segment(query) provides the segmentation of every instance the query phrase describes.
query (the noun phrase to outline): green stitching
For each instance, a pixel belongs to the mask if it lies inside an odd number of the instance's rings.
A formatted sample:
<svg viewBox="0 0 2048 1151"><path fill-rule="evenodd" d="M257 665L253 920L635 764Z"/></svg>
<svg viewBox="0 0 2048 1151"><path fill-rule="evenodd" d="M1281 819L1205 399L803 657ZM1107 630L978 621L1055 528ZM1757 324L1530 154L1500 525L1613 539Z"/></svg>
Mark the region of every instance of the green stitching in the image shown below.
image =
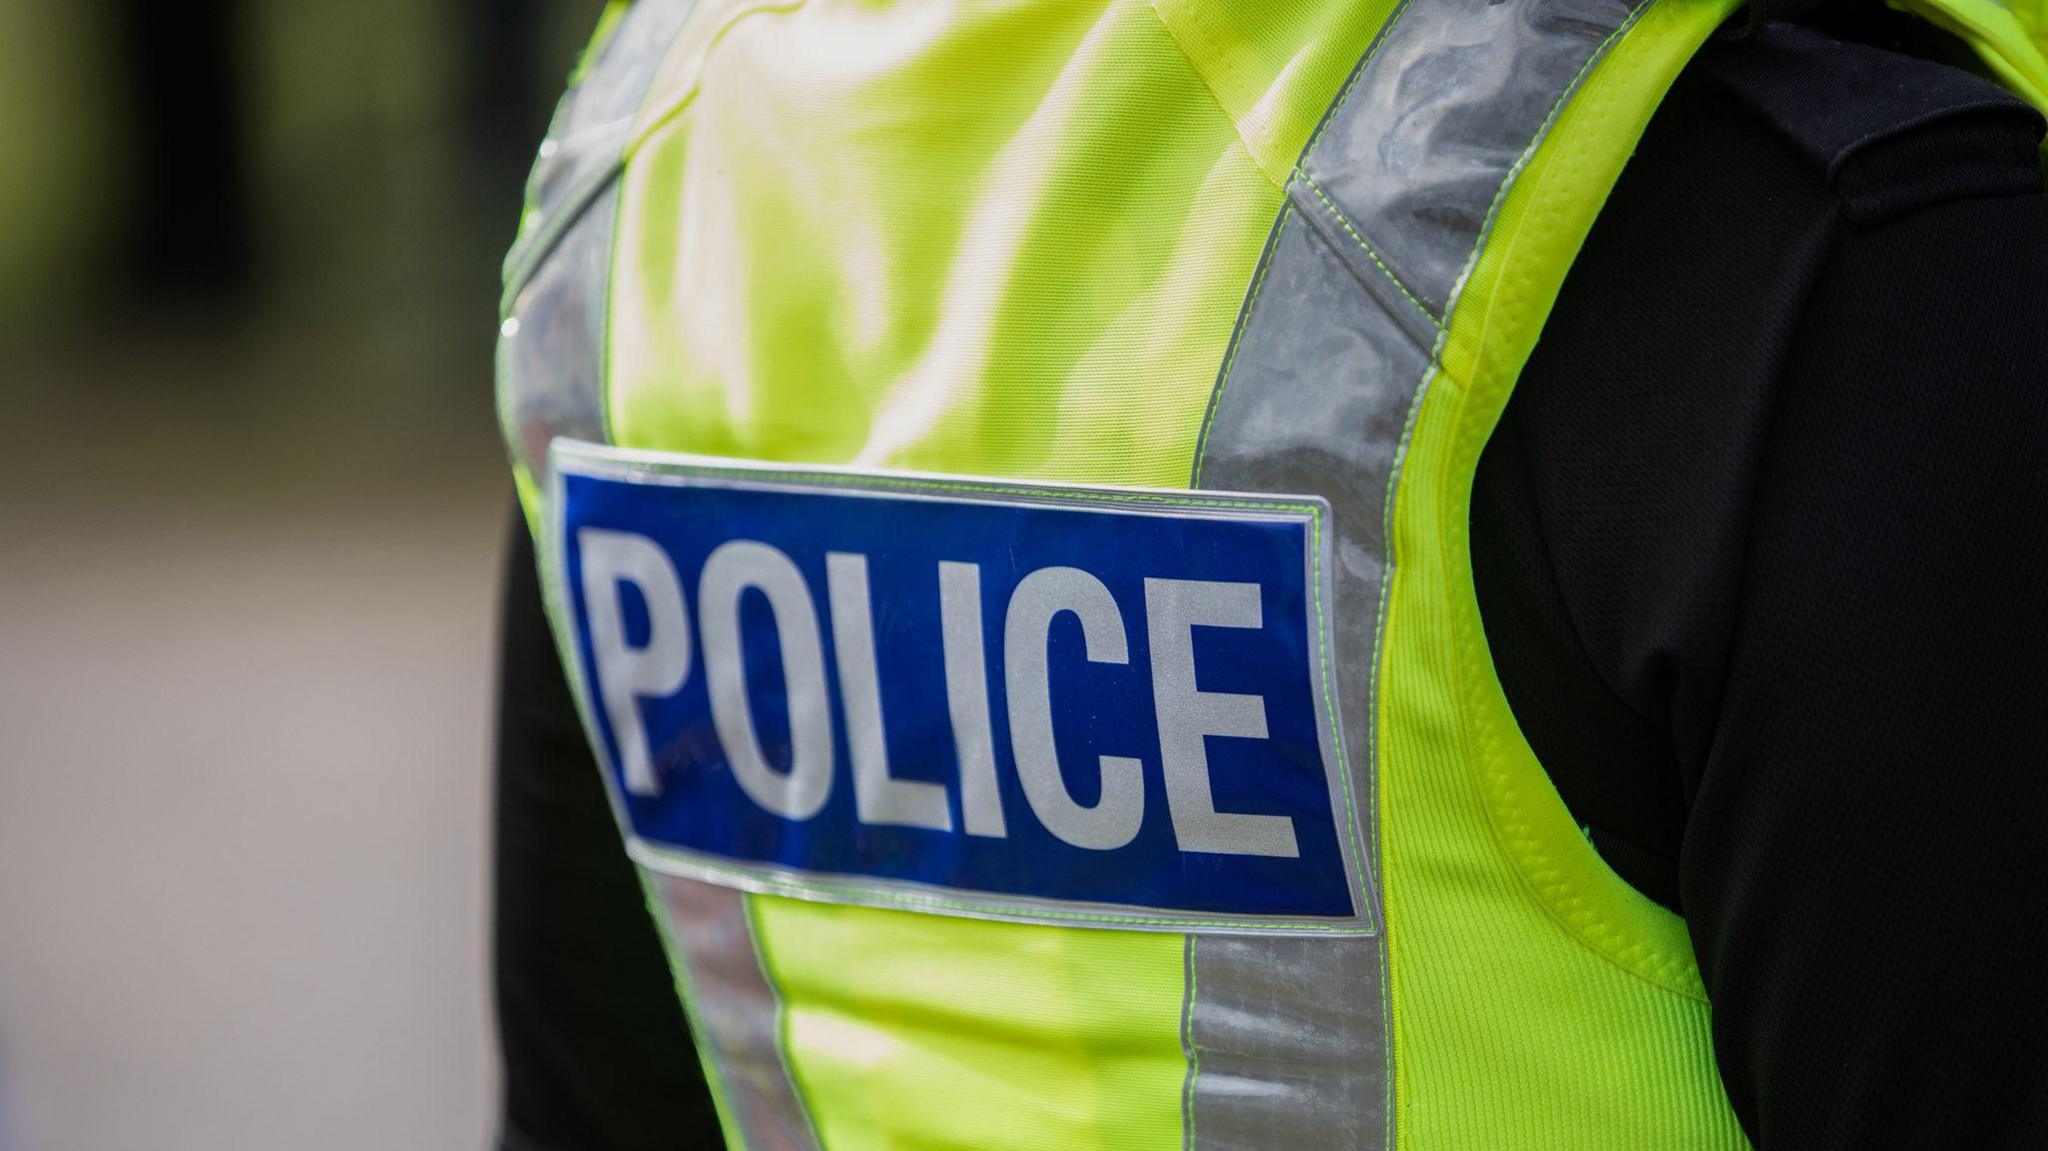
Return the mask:
<svg viewBox="0 0 2048 1151"><path fill-rule="evenodd" d="M1598 958L1610 966L1646 984L1702 1003L1706 1000L1693 981L1682 979L1688 969L1668 955L1656 957L1656 974L1633 968L1608 944L1621 933L1613 923L1589 911L1567 911L1561 907L1560 885L1549 880L1539 881L1533 875L1544 866L1543 858L1523 837L1509 837L1506 828L1496 826L1496 835L1507 850L1519 875L1528 883L1550 916ZM1467 259L1454 292L1454 301L1477 261L1515 178L1521 173L1554 126L1559 115L1589 73L1606 56L1613 44L1637 24L1654 0L1641 0L1620 25L1594 49L1552 106L1533 139L1499 186L1483 223L1481 235ZM1490 817L1498 805L1507 808L1496 817L1519 820L1520 796L1502 795L1488 798L1487 806ZM1491 790L1502 791L1506 772L1489 767L1486 772ZM1440 367L1441 350L1448 337L1448 328L1431 353L1430 373ZM1622 951L1641 953L1647 946L1638 940Z"/></svg>
<svg viewBox="0 0 2048 1151"><path fill-rule="evenodd" d="M1264 280L1273 260L1283 227L1294 206L1291 198L1284 201L1260 258L1252 289L1238 316L1224 364L1217 381L1197 444L1191 486L1199 487L1210 432L1241 343L1257 304ZM1326 111L1302 149L1293 173L1304 180L1308 179L1303 169L1307 159L1350 97L1358 82L1409 8L1411 0L1400 0L1346 81L1344 87Z"/></svg>
<svg viewBox="0 0 2048 1151"><path fill-rule="evenodd" d="M1354 865L1360 884L1361 914L1373 920L1372 934L1378 935L1380 916L1373 913L1369 903L1375 888L1371 880L1371 863L1366 858L1371 843L1377 843L1376 806L1369 813L1371 842L1360 842L1359 806L1340 720L1338 699L1333 682L1333 658L1322 597L1320 517L1316 514L1312 567L1318 631L1318 663L1323 686L1323 697L1343 789ZM1348 99L1409 6L1410 0L1401 0L1302 150L1293 173L1319 200L1403 296L1441 333L1443 327L1391 271L1305 171L1306 160ZM1259 301L1287 221L1295 207L1291 197L1282 206L1261 257L1250 292L1240 312L1198 439L1191 481L1193 488L1201 484L1213 425L1227 391L1244 338Z"/></svg>
<svg viewBox="0 0 2048 1151"><path fill-rule="evenodd" d="M1357 84L1410 7L1411 0L1402 0L1391 13L1367 51L1353 71L1337 98L1327 110L1303 149L1297 165L1297 171L1313 150L1348 100Z"/></svg>
<svg viewBox="0 0 2048 1151"><path fill-rule="evenodd" d="M1290 196L1282 205L1260 258L1246 302L1241 307L1223 363L1199 433L1190 486L1199 488L1206 461L1206 450L1244 338L1259 301L1268 272L1275 260L1279 240L1295 206ZM1305 172L1307 158L1346 102L1393 29L1409 8L1410 0L1401 0L1304 146L1293 171L1294 176L1309 186L1390 280L1437 327L1436 320L1393 274Z"/></svg>
<svg viewBox="0 0 2048 1151"><path fill-rule="evenodd" d="M1316 519L1322 510L1318 505L1269 500L1190 499L1178 493L1110 492L1025 485L928 480L907 477L733 468L680 463L667 464L572 451L563 454L599 464L601 468L629 474L696 475L733 479L759 479L884 491L898 489L973 493L987 495L1028 495L1048 499L1188 507L1295 512Z"/></svg>
<svg viewBox="0 0 2048 1151"><path fill-rule="evenodd" d="M1626 18L1594 49L1556 99L1524 150L1504 176L1482 222L1479 234L1462 268L1445 309L1445 329L1447 333L1452 302L1461 295L1464 284L1489 239L1501 206L1513 184L1550 132L1566 104L1582 85L1584 79L1594 66L1603 59L1612 45L1635 25L1654 0L1640 0ZM1432 351L1432 365L1436 362L1437 351Z"/></svg>
<svg viewBox="0 0 2048 1151"><path fill-rule="evenodd" d="M538 272L541 265L619 174L623 164L597 170L572 186L552 212L544 216L542 227L524 245L508 255L508 267L504 275L499 308L499 320L513 317L518 295Z"/></svg>
<svg viewBox="0 0 2048 1151"><path fill-rule="evenodd" d="M1503 177L1447 301L1445 315L1405 419L1383 503L1383 538L1387 541L1382 562L1382 577L1374 630L1374 654L1369 669L1368 700L1378 701L1379 677L1386 619L1396 565L1394 553L1394 518L1398 491L1413 433L1431 384L1441 368L1441 355L1448 340L1450 316L1462 297L1463 287L1491 235L1500 208L1516 177L1521 173L1588 72L1600 61L1614 42L1635 25L1653 0L1641 0L1625 20L1596 47L1556 100L1519 158ZM1370 752L1376 770L1378 746L1376 737ZM1377 838L1376 804L1373 831ZM1376 721L1369 728L1377 736Z"/></svg>
<svg viewBox="0 0 2048 1151"><path fill-rule="evenodd" d="M1296 173L1302 185L1308 188L1374 265L1409 303L1414 306L1433 327L1441 330L1445 325L1419 298L1414 295L1364 238L1346 215L1305 171L1298 168Z"/></svg>
<svg viewBox="0 0 2048 1151"><path fill-rule="evenodd" d="M1285 200L1261 256L1252 287L1234 328L1230 344L1200 430L1196 447L1191 487L1199 487L1213 425L1231 376L1249 321L1257 306L1267 275L1277 253L1278 241L1293 210L1293 202Z"/></svg>
<svg viewBox="0 0 2048 1151"><path fill-rule="evenodd" d="M778 878L694 854L663 847L646 840L634 839L630 853L640 865L668 875L659 864L665 862L709 877L752 884L741 890L786 897L829 896L836 902L872 907L947 910L1010 922L1045 920L1165 928L1229 929L1280 934L1309 934L1368 937L1377 932L1347 924L1325 924L1267 920L1197 919L1100 914L1030 906L997 904L904 893L810 877L800 879Z"/></svg>
<svg viewBox="0 0 2048 1151"><path fill-rule="evenodd" d="M1440 328L1407 415L1390 474L1383 510L1383 537L1387 542L1375 629L1376 642L1369 689L1377 700L1381 643L1395 570L1394 545L1394 520L1398 489L1415 425L1434 378L1442 368L1441 357L1448 340L1450 317L1461 299L1464 287L1489 239L1500 209L1514 182L1549 133L1559 114L1593 66L1604 57L1610 46L1636 24L1653 0L1641 0L1620 25L1596 47L1560 94L1519 158L1503 177L1447 301L1444 324Z"/></svg>
<svg viewBox="0 0 2048 1151"><path fill-rule="evenodd" d="M1194 1148L1196 1141L1195 1091L1201 1065L1200 1050L1194 1034L1194 1016L1198 995L1198 973L1196 954L1199 936L1190 934L1185 937L1185 976L1186 986L1183 1028L1190 1067L1185 1081L1183 1099L1184 1130L1183 1151Z"/></svg>
<svg viewBox="0 0 2048 1151"><path fill-rule="evenodd" d="M1324 696L1344 792L1351 848L1360 882L1361 914L1373 920L1372 935L1378 936L1383 918L1370 907L1375 887L1371 880L1373 862L1365 857L1377 844L1377 801L1367 809L1367 842L1359 842L1358 804L1332 679L1334 656L1322 606L1321 548L1319 537L1314 553L1319 660ZM1439 345L1445 328L1385 264L1306 172L1306 163L1410 7L1411 0L1400 0L1304 145L1294 169L1294 176L1310 189L1371 260L1439 332ZM1197 443L1190 486L1201 485L1213 424L1234 372L1235 363L1277 251L1278 242L1294 205L1291 196L1282 206L1260 261L1250 293L1240 312ZM1367 771L1377 779L1374 751L1376 683L1380 630L1376 624L1367 701ZM1388 1076L1386 1119L1391 1126L1392 1077ZM1389 507L1390 503L1395 472L1389 479ZM1384 563L1390 571L1391 552Z"/></svg>
<svg viewBox="0 0 2048 1151"><path fill-rule="evenodd" d="M1378 934L1379 917L1371 914L1369 900L1373 887L1365 858L1364 844L1358 842L1359 826L1351 771L1339 716L1338 698L1332 681L1333 645L1322 598L1322 559L1321 518L1318 514L1311 524L1312 580L1318 642L1319 665L1323 687L1323 698L1345 801L1347 829L1352 839L1351 851L1360 884L1358 912L1373 920L1373 933Z"/></svg>

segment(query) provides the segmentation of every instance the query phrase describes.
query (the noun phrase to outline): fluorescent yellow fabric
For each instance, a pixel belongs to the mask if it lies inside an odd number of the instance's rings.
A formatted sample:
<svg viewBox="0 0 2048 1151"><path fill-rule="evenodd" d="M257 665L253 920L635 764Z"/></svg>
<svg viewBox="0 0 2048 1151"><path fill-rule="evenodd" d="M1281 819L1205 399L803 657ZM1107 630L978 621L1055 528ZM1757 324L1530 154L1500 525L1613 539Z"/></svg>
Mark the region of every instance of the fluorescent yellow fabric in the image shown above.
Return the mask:
<svg viewBox="0 0 2048 1151"><path fill-rule="evenodd" d="M1180 1093L1187 1071L1180 1043L1183 937L1169 933L1142 934L1001 924L758 897L753 902L758 947L785 996L784 1041L790 1067L823 1145L836 1151L918 1148L1175 1151L1180 1148Z"/></svg>
<svg viewBox="0 0 2048 1151"><path fill-rule="evenodd" d="M580 56L569 80L571 87L581 83L618 27L630 4L630 0L607 0L588 43Z"/></svg>
<svg viewBox="0 0 2048 1151"><path fill-rule="evenodd" d="M1304 4L1280 22L1218 9L1206 23L1178 5L1173 28L1230 50L1198 69L1159 13L1143 2L987 4L961 8L814 1L798 4L725 3L697 11L646 104L623 178L607 352L610 419L616 443L674 451L1063 480L1185 487L1198 428L1248 280L1282 199L1280 182L1388 5ZM993 924L756 898L752 909L765 961L785 1002L786 1060L828 1147L1172 1147L1181 1141L1183 939L1179 936Z"/></svg>
<svg viewBox="0 0 2048 1151"><path fill-rule="evenodd" d="M606 354L613 439L626 446L776 460L1183 488L1218 365L1296 156L1391 3L1009 3L957 7L817 0L723 0L696 13L646 105L624 172ZM1418 414L1393 515L1394 566L1381 666L1380 823L1391 964L1397 1144L1410 1149L1740 1147L1712 1060L1706 1005L1681 922L1622 884L1582 839L1517 730L1493 672L1471 587L1466 526L1472 469L1588 226L1666 85L1734 0L1659 0L1592 72L1508 197L1447 330L1438 373ZM1019 926L755 897L750 909L760 955L781 997L787 1066L827 1147L1166 1147L1181 1140L1183 941L1177 936Z"/></svg>
<svg viewBox="0 0 2048 1151"><path fill-rule="evenodd" d="M1397 0L1373 0L1361 3L1273 3L1268 0L1154 0L1154 9L1232 122L1254 161L1273 183L1284 185L1315 128L1368 45L1395 8Z"/></svg>
<svg viewBox="0 0 2048 1151"><path fill-rule="evenodd" d="M1193 446L1187 431L1206 403L1225 342L1281 194L1149 4L1128 0L1107 4L872 5L819 0L778 8L736 3L698 13L657 88L626 174L610 353L610 410L619 443L760 458L1140 484L1184 484ZM1287 77L1270 99L1288 138L1303 139L1342 75L1327 65ZM1295 96L1304 81L1326 90Z"/></svg>
<svg viewBox="0 0 2048 1151"><path fill-rule="evenodd" d="M1999 82L2043 111L2048 113L2048 0L1892 0L1893 5L1913 12L1968 42Z"/></svg>

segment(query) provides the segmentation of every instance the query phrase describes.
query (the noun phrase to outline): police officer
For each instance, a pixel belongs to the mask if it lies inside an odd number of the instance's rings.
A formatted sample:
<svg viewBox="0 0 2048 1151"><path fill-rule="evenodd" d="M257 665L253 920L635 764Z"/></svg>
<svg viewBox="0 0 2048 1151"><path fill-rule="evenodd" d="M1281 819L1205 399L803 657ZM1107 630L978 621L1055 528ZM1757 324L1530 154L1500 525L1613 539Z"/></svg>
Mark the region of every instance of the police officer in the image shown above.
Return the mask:
<svg viewBox="0 0 2048 1151"><path fill-rule="evenodd" d="M1896 14L1846 4L1742 39L1710 40L1732 6L1707 0L1239 4L1215 0L948 8L644 1L611 11L542 151L508 272L499 397L525 514L510 567L501 734L499 984L513 1147L894 1147L2029 1147L2048 1139L2048 984L2039 978L2044 655L2047 229L2039 153L2048 76L2039 19L1983 0L1930 0Z"/></svg>

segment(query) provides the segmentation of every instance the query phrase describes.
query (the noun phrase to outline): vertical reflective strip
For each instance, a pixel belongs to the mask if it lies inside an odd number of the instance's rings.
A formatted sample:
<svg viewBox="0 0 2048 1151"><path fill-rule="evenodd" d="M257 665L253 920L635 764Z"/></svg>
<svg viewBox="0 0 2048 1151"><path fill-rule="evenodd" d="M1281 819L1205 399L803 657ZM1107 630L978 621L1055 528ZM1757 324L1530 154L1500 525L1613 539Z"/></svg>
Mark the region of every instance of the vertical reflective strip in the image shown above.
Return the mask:
<svg viewBox="0 0 2048 1151"><path fill-rule="evenodd" d="M1324 939L1201 935L1188 938L1188 1035L1190 1068L1185 1145L1190 1148L1264 1149L1302 1147L1378 1148L1388 1144L1388 1042L1379 980L1380 940L1373 938Z"/></svg>
<svg viewBox="0 0 2048 1151"><path fill-rule="evenodd" d="M606 308L617 212L617 174L633 120L669 49L693 7L695 0L641 0L629 7L578 85L565 94L529 179L527 205L505 265L506 288L497 358L498 402L501 422L528 514L535 515L546 488L547 442L557 436L603 442L608 438L603 413Z"/></svg>
<svg viewBox="0 0 2048 1151"><path fill-rule="evenodd" d="M1633 17L1623 0L1413 0L1394 17L1304 153L1250 291L1219 380L1193 473L1196 488L1320 494L1331 503L1337 539L1335 640L1341 679L1340 710L1354 791L1376 801L1376 683L1383 589L1391 566L1386 527L1413 411L1434 368L1445 324L1507 186L1587 68ZM1385 1147L1394 1145L1389 987L1384 936L1360 941L1208 936L1189 941L1186 1040L1191 1067L1186 1106L1190 1149L1283 1145ZM1367 858L1374 861L1376 914L1384 926L1376 816L1366 821Z"/></svg>
<svg viewBox="0 0 2048 1151"><path fill-rule="evenodd" d="M1385 924L1378 891L1369 687L1384 559L1383 500L1398 456L1406 415L1429 356L1388 309L1374 305L1352 270L1296 207L1282 212L1197 464L1197 487L1320 494L1331 502L1336 538L1334 630L1339 672L1339 707L1353 789L1367 807L1365 855L1374 871L1374 918ZM1190 1045L1200 1067L1189 1092L1189 1147L1206 1149L1285 1145L1381 1148L1391 1145L1391 1087L1383 937L1336 940L1272 937L1204 937L1191 950Z"/></svg>
<svg viewBox="0 0 2048 1151"><path fill-rule="evenodd" d="M542 523L548 443L557 436L604 443L608 438L603 409L608 289L616 234L618 175L624 145L639 107L691 10L695 0L639 0L628 8L577 86L564 97L529 181L527 210L506 263L506 296L497 357L498 410L530 522ZM779 1003L762 971L746 914L746 897L736 891L642 870L643 878L658 896L665 942L691 1010L693 1029L725 1121L751 1151L815 1151L817 1144L792 1087L778 1046Z"/></svg>
<svg viewBox="0 0 2048 1151"><path fill-rule="evenodd" d="M604 285L608 276L615 233L617 186L611 185L575 220L521 285L499 335L497 372L500 427L520 469L522 485L531 482L529 513L544 489L548 442L558 435L602 442L605 434L602 410L602 354L606 317Z"/></svg>
<svg viewBox="0 0 2048 1151"><path fill-rule="evenodd" d="M516 287L520 269L538 257L554 230L575 216L599 190L611 183L616 176L633 122L668 52L694 6L694 0L639 0L628 7L577 85L563 95L528 180L526 212L520 223L520 234L505 262L508 286Z"/></svg>
<svg viewBox="0 0 2048 1151"><path fill-rule="evenodd" d="M1289 195L1299 206L1321 208L1320 219L1336 224L1338 248L1362 279L1390 279L1437 321L1445 317L1509 178L1521 166L1557 109L1613 35L1632 19L1628 0L1413 0L1384 36L1347 99L1310 144Z"/></svg>
<svg viewBox="0 0 2048 1151"><path fill-rule="evenodd" d="M749 921L745 895L734 890L644 870L661 895L662 909L669 919L666 936L672 962L686 965L683 975L692 988L690 1005L695 1039L721 1079L728 1110L727 1122L738 1130L746 1151L814 1151L819 1145L782 1059L780 998L766 976Z"/></svg>

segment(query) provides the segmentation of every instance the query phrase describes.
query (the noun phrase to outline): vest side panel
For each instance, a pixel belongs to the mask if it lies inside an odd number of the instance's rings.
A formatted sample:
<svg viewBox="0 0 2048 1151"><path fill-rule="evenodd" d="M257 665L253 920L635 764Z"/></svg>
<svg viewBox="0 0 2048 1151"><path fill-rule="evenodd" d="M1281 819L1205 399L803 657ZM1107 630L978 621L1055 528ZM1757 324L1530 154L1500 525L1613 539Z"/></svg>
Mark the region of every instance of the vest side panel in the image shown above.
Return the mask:
<svg viewBox="0 0 2048 1151"><path fill-rule="evenodd" d="M1620 881L1585 842L1515 724L1493 668L1470 576L1469 499L1476 463L1590 224L1665 89L1732 5L1712 0L1654 0L1587 70L1489 213L1485 241L1468 259L1414 428L1392 514L1392 553L1378 706L1401 1117L1414 1146L1739 1147L1747 1145L1720 1086L1705 1003L1683 923Z"/></svg>

